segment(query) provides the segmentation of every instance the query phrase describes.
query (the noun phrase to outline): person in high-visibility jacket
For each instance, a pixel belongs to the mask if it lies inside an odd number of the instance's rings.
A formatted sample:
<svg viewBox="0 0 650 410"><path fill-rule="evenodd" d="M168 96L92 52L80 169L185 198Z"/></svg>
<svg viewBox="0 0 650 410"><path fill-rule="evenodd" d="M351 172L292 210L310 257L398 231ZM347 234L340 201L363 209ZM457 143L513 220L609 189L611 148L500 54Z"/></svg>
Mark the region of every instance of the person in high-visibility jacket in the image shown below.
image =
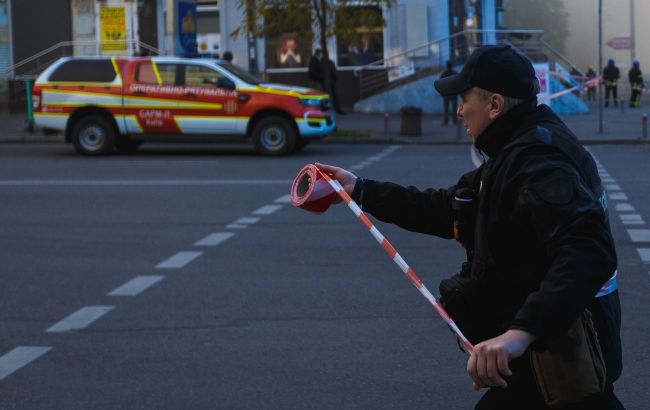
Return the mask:
<svg viewBox="0 0 650 410"><path fill-rule="evenodd" d="M639 61L634 61L631 69L629 70L628 75L629 80L631 89L631 95L629 104L630 108L640 108L641 97L642 91L644 87L644 83Z"/></svg>
<svg viewBox="0 0 650 410"><path fill-rule="evenodd" d="M617 87L617 83L620 76L620 72L613 59L609 59L608 64L603 71L603 78L605 86L605 107L608 107L609 105L610 94L612 94L614 106L618 106Z"/></svg>

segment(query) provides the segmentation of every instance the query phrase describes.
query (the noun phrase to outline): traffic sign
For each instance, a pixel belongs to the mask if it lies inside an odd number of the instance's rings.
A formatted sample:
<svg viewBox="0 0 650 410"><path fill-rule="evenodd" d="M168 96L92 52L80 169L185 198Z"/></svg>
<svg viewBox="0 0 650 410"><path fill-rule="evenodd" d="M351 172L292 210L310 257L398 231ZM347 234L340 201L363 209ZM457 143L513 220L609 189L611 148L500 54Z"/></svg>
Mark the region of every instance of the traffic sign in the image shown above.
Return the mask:
<svg viewBox="0 0 650 410"><path fill-rule="evenodd" d="M606 44L613 49L618 50L622 50L631 49L632 44L631 39L630 37L615 37L611 39L606 43Z"/></svg>

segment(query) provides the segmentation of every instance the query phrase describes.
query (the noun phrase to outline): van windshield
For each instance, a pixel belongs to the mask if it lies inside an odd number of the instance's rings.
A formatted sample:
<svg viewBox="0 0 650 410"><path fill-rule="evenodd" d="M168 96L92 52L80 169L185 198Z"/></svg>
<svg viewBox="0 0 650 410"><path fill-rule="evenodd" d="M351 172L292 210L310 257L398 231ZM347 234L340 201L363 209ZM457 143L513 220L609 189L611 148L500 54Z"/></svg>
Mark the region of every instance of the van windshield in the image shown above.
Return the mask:
<svg viewBox="0 0 650 410"><path fill-rule="evenodd" d="M229 63L220 63L219 66L246 82L253 85L259 85L260 81L257 77L251 74L247 71L241 68L236 66Z"/></svg>

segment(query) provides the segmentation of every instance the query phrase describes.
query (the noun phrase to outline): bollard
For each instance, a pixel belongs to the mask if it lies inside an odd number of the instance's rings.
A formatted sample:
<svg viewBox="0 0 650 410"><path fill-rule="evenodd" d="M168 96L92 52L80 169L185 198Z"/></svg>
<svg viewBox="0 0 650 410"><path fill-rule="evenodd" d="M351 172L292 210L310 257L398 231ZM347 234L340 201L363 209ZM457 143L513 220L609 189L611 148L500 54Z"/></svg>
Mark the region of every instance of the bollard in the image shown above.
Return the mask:
<svg viewBox="0 0 650 410"><path fill-rule="evenodd" d="M387 113L384 113L384 137L387 141L388 139L389 121L390 117L389 113L385 112Z"/></svg>
<svg viewBox="0 0 650 410"><path fill-rule="evenodd" d="M646 113L645 112L642 116L642 138L645 140L647 140L648 136L648 117Z"/></svg>
<svg viewBox="0 0 650 410"><path fill-rule="evenodd" d="M27 115L28 131L33 134L34 131L34 125L33 106L32 95L31 80L27 79L25 82L26 88L27 110Z"/></svg>
<svg viewBox="0 0 650 410"><path fill-rule="evenodd" d="M620 107L621 114L625 113L624 112L624 105L625 107L624 99L620 99L619 103Z"/></svg>

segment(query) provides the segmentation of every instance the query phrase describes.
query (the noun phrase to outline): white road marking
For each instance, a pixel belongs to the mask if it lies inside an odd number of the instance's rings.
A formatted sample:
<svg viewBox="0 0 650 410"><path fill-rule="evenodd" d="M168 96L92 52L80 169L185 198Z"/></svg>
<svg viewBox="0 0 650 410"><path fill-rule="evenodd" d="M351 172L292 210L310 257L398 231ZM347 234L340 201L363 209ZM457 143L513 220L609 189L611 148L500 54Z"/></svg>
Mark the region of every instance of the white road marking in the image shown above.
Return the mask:
<svg viewBox="0 0 650 410"><path fill-rule="evenodd" d="M628 200L628 198L626 194L622 192L616 192L612 193L609 193L609 198L612 200Z"/></svg>
<svg viewBox="0 0 650 410"><path fill-rule="evenodd" d="M200 240L195 243L194 246L216 246L220 244L235 235L234 233L228 232L217 232L211 234Z"/></svg>
<svg viewBox="0 0 650 410"><path fill-rule="evenodd" d="M599 172L599 176L602 178L609 178L612 176L607 172Z"/></svg>
<svg viewBox="0 0 650 410"><path fill-rule="evenodd" d="M358 165L354 165L350 167L350 170L359 170L363 168L364 168L364 166Z"/></svg>
<svg viewBox="0 0 650 410"><path fill-rule="evenodd" d="M233 222L235 224L251 225L256 223L260 221L262 219L259 217L242 217Z"/></svg>
<svg viewBox="0 0 650 410"><path fill-rule="evenodd" d="M274 200L275 203L291 203L291 195L289 194L285 195L284 195Z"/></svg>
<svg viewBox="0 0 650 410"><path fill-rule="evenodd" d="M621 214L619 215L621 219L621 220L625 221L642 220L641 215L637 214Z"/></svg>
<svg viewBox="0 0 650 410"><path fill-rule="evenodd" d="M114 308L114 306L88 306L82 308L45 330L45 332L52 333L56 333L82 329L86 327L103 316Z"/></svg>
<svg viewBox="0 0 650 410"><path fill-rule="evenodd" d="M190 251L183 251L178 253L164 261L155 266L156 269L177 269L183 267L196 258L202 255L204 252Z"/></svg>
<svg viewBox="0 0 650 410"><path fill-rule="evenodd" d="M614 183L616 182L615 179L611 178L601 178L601 182L604 183Z"/></svg>
<svg viewBox="0 0 650 410"><path fill-rule="evenodd" d="M621 189L619 185L617 184L605 184L605 188L606 190L615 191L620 191Z"/></svg>
<svg viewBox="0 0 650 410"><path fill-rule="evenodd" d="M164 276L156 275L141 275L134 278L120 286L108 293L108 296L135 296L152 286L164 278Z"/></svg>
<svg viewBox="0 0 650 410"><path fill-rule="evenodd" d="M227 185L285 185L293 183L289 180L0 180L0 186L32 187L35 186L62 186L66 187L87 186L96 186L100 187L109 186L204 186Z"/></svg>
<svg viewBox="0 0 650 410"><path fill-rule="evenodd" d="M0 380L1 380L48 352L53 347L47 346L19 346L0 357Z"/></svg>
<svg viewBox="0 0 650 410"><path fill-rule="evenodd" d="M642 220L638 221L634 220L632 221L623 221L621 222L625 225L643 225L646 223Z"/></svg>
<svg viewBox="0 0 650 410"><path fill-rule="evenodd" d="M269 215L273 213L282 208L282 205L266 205L261 207L253 212L254 215Z"/></svg>
<svg viewBox="0 0 650 410"><path fill-rule="evenodd" d="M638 248L637 250L641 259L643 263L650 263L650 248Z"/></svg>
<svg viewBox="0 0 650 410"><path fill-rule="evenodd" d="M627 229L627 231L630 237L633 242L650 242L650 229Z"/></svg>
<svg viewBox="0 0 650 410"><path fill-rule="evenodd" d="M246 229L247 227L247 225L234 224L233 224L226 225L226 228L229 229Z"/></svg>
<svg viewBox="0 0 650 410"><path fill-rule="evenodd" d="M635 211L635 207L628 203L620 203L615 205L617 206L615 207L616 211L622 212L626 212L628 211L632 212Z"/></svg>

